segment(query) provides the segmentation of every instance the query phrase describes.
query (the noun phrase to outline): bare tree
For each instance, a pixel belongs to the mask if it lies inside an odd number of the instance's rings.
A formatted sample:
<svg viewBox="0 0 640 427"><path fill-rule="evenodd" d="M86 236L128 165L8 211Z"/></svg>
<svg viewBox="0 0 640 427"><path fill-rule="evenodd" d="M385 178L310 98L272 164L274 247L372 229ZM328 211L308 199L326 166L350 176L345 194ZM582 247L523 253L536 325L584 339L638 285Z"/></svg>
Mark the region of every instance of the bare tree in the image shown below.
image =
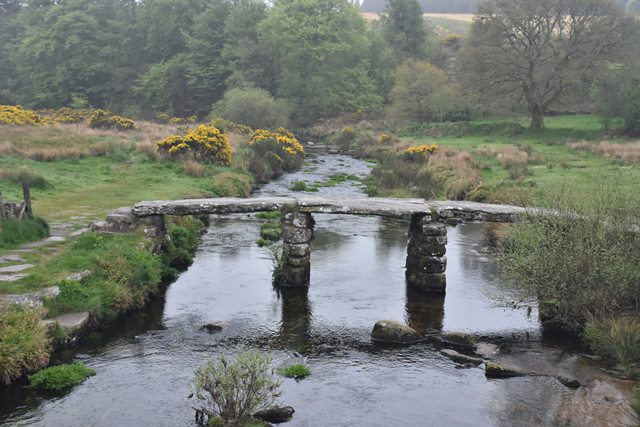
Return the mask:
<svg viewBox="0 0 640 427"><path fill-rule="evenodd" d="M637 35L638 27L633 18L627 16L613 0L484 0L480 5L471 27L470 35L460 58L461 74L463 82L476 92L490 98L501 97L516 97L526 106L531 118L530 128L544 128L544 117L550 106L576 81L592 77L596 69L604 64L614 62L623 57L626 43Z"/></svg>

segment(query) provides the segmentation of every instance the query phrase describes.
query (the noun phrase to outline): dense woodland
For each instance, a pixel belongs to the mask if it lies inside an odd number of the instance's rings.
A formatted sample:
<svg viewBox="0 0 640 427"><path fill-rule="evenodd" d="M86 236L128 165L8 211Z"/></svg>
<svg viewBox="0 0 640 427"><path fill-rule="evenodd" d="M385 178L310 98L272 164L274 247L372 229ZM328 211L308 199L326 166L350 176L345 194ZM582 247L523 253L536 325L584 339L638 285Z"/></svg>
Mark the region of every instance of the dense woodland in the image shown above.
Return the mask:
<svg viewBox="0 0 640 427"><path fill-rule="evenodd" d="M366 22L357 3L347 0L281 0L269 3L261 0L93 0L33 1L2 0L0 8L0 104L19 104L33 108L51 108L64 106L102 108L124 115L151 117L161 113L184 117L195 115L202 118L223 109L247 109L241 105L269 105L269 112L299 127L326 118L354 112L385 113L393 120L416 123L467 119L497 106L506 111L520 110L534 117L532 127L543 127L543 116L551 110L576 111L578 101L593 110L592 99L612 120L627 112L616 99L637 90L637 66L627 63L637 41L633 19L624 16L624 8L606 0L577 1L542 0L535 2L486 1L479 4L479 18L472 26L468 41L457 35L438 36L421 17L421 8L436 10L439 2L420 3L415 0L389 0L380 19ZM522 53L509 44L513 35L529 34ZM461 54L459 82L452 81L451 61ZM519 13L537 14L541 19L524 24L517 19ZM503 64L514 64L513 75L496 76L493 71L506 69ZM557 16L575 17L576 26L562 26ZM535 66L527 76L517 75L530 60ZM542 23L550 32L546 35L535 28ZM447 2L450 6L466 3L470 8L472 2Z"/></svg>

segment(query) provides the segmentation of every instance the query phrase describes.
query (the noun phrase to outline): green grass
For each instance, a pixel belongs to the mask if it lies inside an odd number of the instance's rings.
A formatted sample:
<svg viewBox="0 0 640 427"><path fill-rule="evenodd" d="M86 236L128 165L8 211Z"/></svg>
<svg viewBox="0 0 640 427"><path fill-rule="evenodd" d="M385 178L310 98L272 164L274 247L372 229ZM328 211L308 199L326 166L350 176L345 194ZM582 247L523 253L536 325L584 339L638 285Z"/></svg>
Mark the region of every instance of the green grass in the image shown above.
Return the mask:
<svg viewBox="0 0 640 427"><path fill-rule="evenodd" d="M297 364L289 366L277 370L278 374L290 378L301 379L306 377L310 375L311 373L310 369L306 365L302 364Z"/></svg>
<svg viewBox="0 0 640 427"><path fill-rule="evenodd" d="M41 218L35 218L31 219L25 219L21 220L13 219L6 221L0 221L0 249L9 249L14 248L22 244L39 240L48 236L49 232L49 228L45 220Z"/></svg>
<svg viewBox="0 0 640 427"><path fill-rule="evenodd" d="M81 363L70 364L54 366L44 369L32 375L29 375L29 380L31 387L49 390L62 390L73 386L82 382L89 377L95 375L94 370Z"/></svg>
<svg viewBox="0 0 640 427"><path fill-rule="evenodd" d="M504 131L510 126L526 125L528 119L503 119L479 120L473 122L470 132L464 135L451 131L452 135L422 136L414 134L404 138L416 144L428 144L435 143L443 149L449 147L470 153L480 169L481 178L488 188L489 201L511 203L537 202L542 200L545 193L559 190L568 184L574 185L581 189L587 190L592 186L604 180L614 181L624 189L633 189L640 180L640 170L638 166L622 166L614 161L586 152L569 149L566 144L570 142L585 140L594 141L609 139L604 133L601 121L597 116L589 115L547 117L546 128L539 131L524 129L517 133ZM513 180L506 169L499 164L494 152L511 147L519 147L539 160L528 166L528 175L521 180ZM495 130L489 133L478 131L491 128ZM454 131L456 127L451 124Z"/></svg>

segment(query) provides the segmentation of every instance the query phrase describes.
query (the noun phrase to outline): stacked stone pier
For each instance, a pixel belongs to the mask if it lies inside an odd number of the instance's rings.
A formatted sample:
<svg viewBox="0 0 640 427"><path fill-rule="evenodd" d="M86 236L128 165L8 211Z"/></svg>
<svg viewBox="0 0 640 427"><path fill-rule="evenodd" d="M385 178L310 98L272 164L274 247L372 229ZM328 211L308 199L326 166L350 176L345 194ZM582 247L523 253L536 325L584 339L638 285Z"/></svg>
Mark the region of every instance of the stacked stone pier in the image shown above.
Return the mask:
<svg viewBox="0 0 640 427"><path fill-rule="evenodd" d="M158 242L163 242L164 224L164 215L196 215L250 213L268 211L283 211L283 241L282 264L276 282L283 287L308 287L311 268L310 245L313 234L313 213L364 215L406 219L410 222L408 236L406 271L407 283L418 290L444 293L446 287L445 272L447 263L446 258L447 229L443 222L515 222L526 213L524 208L505 205L495 205L469 202L447 201L426 201L422 199L400 199L378 198L342 199L275 197L242 199L230 198L195 199L141 202L132 207L122 208L107 217L106 221L95 223L93 229L105 232L128 232L140 226Z"/></svg>

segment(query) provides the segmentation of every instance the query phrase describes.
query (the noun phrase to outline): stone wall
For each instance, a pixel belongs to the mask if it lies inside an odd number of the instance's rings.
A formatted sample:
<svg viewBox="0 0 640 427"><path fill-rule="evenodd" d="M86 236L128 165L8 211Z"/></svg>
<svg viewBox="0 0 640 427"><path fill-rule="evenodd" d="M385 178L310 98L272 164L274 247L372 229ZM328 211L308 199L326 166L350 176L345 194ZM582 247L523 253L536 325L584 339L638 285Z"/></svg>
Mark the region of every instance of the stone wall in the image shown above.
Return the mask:
<svg viewBox="0 0 640 427"><path fill-rule="evenodd" d="M444 292L446 287L446 256L447 230L444 224L437 222L431 222L431 215L413 215L410 223L406 265L406 278L409 285L421 291L436 292Z"/></svg>

